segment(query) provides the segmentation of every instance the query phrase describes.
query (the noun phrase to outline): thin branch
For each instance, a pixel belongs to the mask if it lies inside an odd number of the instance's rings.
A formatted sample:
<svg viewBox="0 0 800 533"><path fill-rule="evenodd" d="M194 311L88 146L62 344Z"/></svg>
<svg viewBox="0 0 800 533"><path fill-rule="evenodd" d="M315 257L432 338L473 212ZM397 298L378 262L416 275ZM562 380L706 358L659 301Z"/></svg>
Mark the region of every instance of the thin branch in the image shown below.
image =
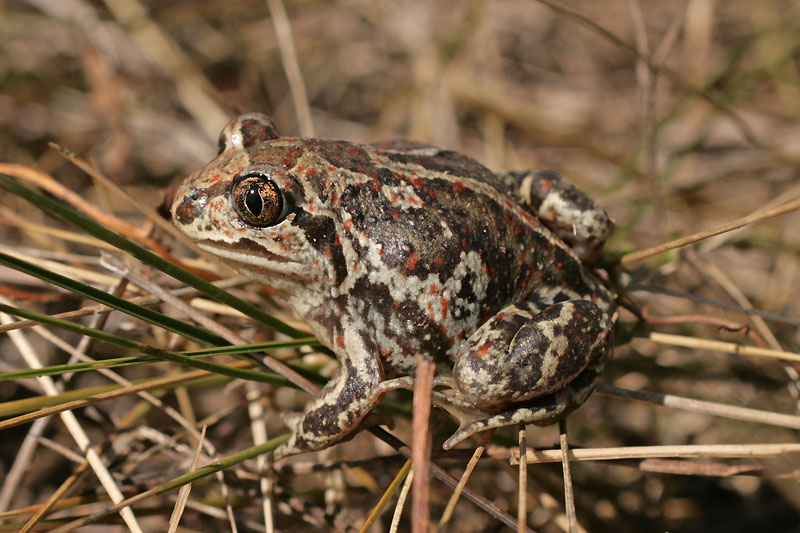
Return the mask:
<svg viewBox="0 0 800 533"><path fill-rule="evenodd" d="M800 429L800 416L789 415L718 403L699 400L672 395L656 393L648 391L626 389L606 384L598 384L597 392L616 397L642 400L659 405L676 408L688 411L765 424L796 429Z"/></svg>
<svg viewBox="0 0 800 533"><path fill-rule="evenodd" d="M301 135L307 137L312 137L314 133L307 93L299 65L292 35L290 23L282 0L267 0L268 6L276 33L282 62L293 98Z"/></svg>
<svg viewBox="0 0 800 533"><path fill-rule="evenodd" d="M645 62L653 71L663 75L682 90L688 93L702 98L732 119L748 141L755 146L761 146L762 142L758 141L748 126L739 115L704 89L695 87L688 83L676 72L666 66L655 64L652 58L641 56L635 46L625 41L590 18L577 10L563 4L550 0L536 0L542 4L565 17L581 24L602 36L611 43Z"/></svg>
<svg viewBox="0 0 800 533"><path fill-rule="evenodd" d="M752 346L748 346L730 342L720 341L656 332L650 332L648 338L654 342L678 346L708 350L713 350L733 354L795 362L800 363L800 354Z"/></svg>
<svg viewBox="0 0 800 533"><path fill-rule="evenodd" d="M431 437L429 421L431 406L431 396L435 366L431 361L418 356L413 401L412 467L414 474L414 480L412 490L412 533L427 533L429 529L430 472L431 444Z"/></svg>
<svg viewBox="0 0 800 533"><path fill-rule="evenodd" d="M628 459L661 458L697 458L706 457L719 458L726 457L730 458L741 457L766 457L782 455L790 453L800 453L800 443L787 443L765 444L758 443L754 444L727 444L693 445L636 446L577 449L568 450L568 456L571 461L598 461ZM552 463L562 461L562 449L533 450L528 448L526 455L527 463ZM508 456L511 465L519 464L519 457L516 449L504 449L497 452Z"/></svg>
<svg viewBox="0 0 800 533"><path fill-rule="evenodd" d="M559 420L559 437L564 484L565 500L565 507L569 528L569 533L578 533L578 524L577 520L573 487L571 475L566 419ZM520 464L525 460L520 456Z"/></svg>
<svg viewBox="0 0 800 533"><path fill-rule="evenodd" d="M759 211L728 223L656 246L628 254L620 258L623 266L629 267L633 264L646 258L669 250L685 246L713 236L740 228L744 226L772 218L795 210L800 209L800 199L796 199L781 206L764 211Z"/></svg>

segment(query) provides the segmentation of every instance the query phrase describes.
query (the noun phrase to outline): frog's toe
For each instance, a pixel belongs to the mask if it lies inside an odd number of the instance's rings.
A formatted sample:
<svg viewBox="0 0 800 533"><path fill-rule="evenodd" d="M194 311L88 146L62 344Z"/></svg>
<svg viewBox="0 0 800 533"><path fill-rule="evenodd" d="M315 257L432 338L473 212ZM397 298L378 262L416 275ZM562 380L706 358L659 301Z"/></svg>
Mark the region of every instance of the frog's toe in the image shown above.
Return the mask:
<svg viewBox="0 0 800 533"><path fill-rule="evenodd" d="M293 434L291 438L285 443L277 447L272 453L272 460L277 461L284 458L303 453L308 450L299 447L296 441L296 436Z"/></svg>
<svg viewBox="0 0 800 533"><path fill-rule="evenodd" d="M449 449L469 437L480 432L490 429L514 425L533 423L544 426L554 423L580 404L571 405L564 396L568 394L567 388L558 393L537 399L531 402L526 402L526 406L516 406L512 409L466 424L462 424L456 432L443 443L443 449Z"/></svg>

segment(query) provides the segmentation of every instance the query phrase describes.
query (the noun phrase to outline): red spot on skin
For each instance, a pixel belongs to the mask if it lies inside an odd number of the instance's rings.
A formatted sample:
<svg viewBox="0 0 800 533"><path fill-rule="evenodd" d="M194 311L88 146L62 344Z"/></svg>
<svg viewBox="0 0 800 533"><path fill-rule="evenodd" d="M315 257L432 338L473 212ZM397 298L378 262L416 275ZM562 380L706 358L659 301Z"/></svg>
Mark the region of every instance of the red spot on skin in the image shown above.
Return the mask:
<svg viewBox="0 0 800 533"><path fill-rule="evenodd" d="M344 335L339 335L337 338L337 344L340 348L344 349L345 345Z"/></svg>
<svg viewBox="0 0 800 533"><path fill-rule="evenodd" d="M405 269L409 271L413 271L419 259L419 255L417 252L413 252L409 257L405 264Z"/></svg>
<svg viewBox="0 0 800 533"><path fill-rule="evenodd" d="M434 264L441 264L443 261L444 260L440 257L437 257L433 259Z"/></svg>
<svg viewBox="0 0 800 533"><path fill-rule="evenodd" d="M276 290L273 288L268 286L264 286L264 291L268 296L272 296L276 295Z"/></svg>
<svg viewBox="0 0 800 533"><path fill-rule="evenodd" d="M561 270L562 269L564 265L563 262L560 262L555 265L557 270Z"/></svg>
<svg viewBox="0 0 800 533"><path fill-rule="evenodd" d="M225 232L224 232L226 236L226 237L231 238L232 238L232 234L229 230L225 230Z"/></svg>
<svg viewBox="0 0 800 533"><path fill-rule="evenodd" d="M550 209L548 215L551 220L555 220L557 219L557 215L555 211L555 210Z"/></svg>
<svg viewBox="0 0 800 533"><path fill-rule="evenodd" d="M451 336L448 339L448 343L451 347L452 346L455 344L455 338Z"/></svg>
<svg viewBox="0 0 800 533"><path fill-rule="evenodd" d="M442 309L442 319L446 319L449 306L449 300L445 299L442 299L441 303Z"/></svg>
<svg viewBox="0 0 800 533"><path fill-rule="evenodd" d="M433 311L432 302L428 302L427 307L428 310L432 315Z"/></svg>
<svg viewBox="0 0 800 533"><path fill-rule="evenodd" d="M352 225L352 219L347 219L344 224L344 228L346 231L350 232Z"/></svg>
<svg viewBox="0 0 800 533"><path fill-rule="evenodd" d="M414 187L418 188L422 187L424 181L420 178L415 176L409 177L409 181Z"/></svg>
<svg viewBox="0 0 800 533"><path fill-rule="evenodd" d="M359 151L358 147L354 146L348 146L346 149L347 152L351 154L359 153L357 152Z"/></svg>
<svg viewBox="0 0 800 533"><path fill-rule="evenodd" d="M550 190L552 187L552 182L549 180L542 180L540 183L540 187L542 191L546 192Z"/></svg>
<svg viewBox="0 0 800 533"><path fill-rule="evenodd" d="M431 284L429 288L430 292L431 295L436 294L437 290L437 288L435 284Z"/></svg>
<svg viewBox="0 0 800 533"><path fill-rule="evenodd" d="M473 354L477 357L484 357L488 354L491 349L491 345L490 343L486 343L479 347Z"/></svg>
<svg viewBox="0 0 800 533"><path fill-rule="evenodd" d="M330 166L327 169L328 172L333 172L337 170L336 167Z"/></svg>
<svg viewBox="0 0 800 533"><path fill-rule="evenodd" d="M318 172L317 171L315 167L312 167L308 169L308 173L310 174Z"/></svg>
<svg viewBox="0 0 800 533"><path fill-rule="evenodd" d="M369 186L372 190L377 191L380 189L380 184L378 181L374 180L369 182Z"/></svg>
<svg viewBox="0 0 800 533"><path fill-rule="evenodd" d="M336 235L334 243L337 246L341 246L342 243L341 242L339 235Z"/></svg>
<svg viewBox="0 0 800 533"><path fill-rule="evenodd" d="M298 165L296 168L297 171L299 172L303 172L305 170L303 166Z"/></svg>
<svg viewBox="0 0 800 533"><path fill-rule="evenodd" d="M325 255L326 259L330 259L332 255L331 248L329 247L327 247L325 251Z"/></svg>
<svg viewBox="0 0 800 533"><path fill-rule="evenodd" d="M461 192L465 189L465 185L459 180L455 180L452 185L455 192Z"/></svg>
<svg viewBox="0 0 800 533"><path fill-rule="evenodd" d="M486 264L482 264L482 269L484 274L488 274L488 268Z"/></svg>
<svg viewBox="0 0 800 533"><path fill-rule="evenodd" d="M400 218L400 213L396 212L398 211L394 211L391 213L393 218L397 219Z"/></svg>
<svg viewBox="0 0 800 533"><path fill-rule="evenodd" d="M428 196L432 199L436 199L438 195L437 191L432 189L428 192Z"/></svg>

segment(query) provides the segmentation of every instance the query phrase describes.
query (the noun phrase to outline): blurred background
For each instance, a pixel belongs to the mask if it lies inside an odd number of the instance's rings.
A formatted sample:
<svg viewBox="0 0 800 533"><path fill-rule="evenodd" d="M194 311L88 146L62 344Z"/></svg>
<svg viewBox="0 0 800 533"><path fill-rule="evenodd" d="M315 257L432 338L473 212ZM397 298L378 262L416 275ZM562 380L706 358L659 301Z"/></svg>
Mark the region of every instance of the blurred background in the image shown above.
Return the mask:
<svg viewBox="0 0 800 533"><path fill-rule="evenodd" d="M272 115L282 135L309 135L365 142L404 137L464 152L496 171L548 168L561 172L606 207L618 226L607 251L616 256L720 224L799 197L800 183L800 3L792 0L627 0L554 2L530 0L285 1L239 0L0 0L0 162L27 165L52 174L63 186L139 225L143 218L127 203L105 195L86 175L47 146L52 141L95 163L106 175L148 206L159 206L168 187L201 168L215 154L218 131L239 112L259 111ZM655 318L702 314L755 328L768 347L792 351L800 348L800 213L791 213L633 266L624 274L625 294ZM755 475L679 475L633 463L584 463L573 466L579 522L590 531L800 531L800 491L792 474L797 463L788 456L775 463L754 462ZM793 378L780 364L654 344L646 339L622 339L603 382L768 410L796 414ZM595 394L570 420L570 441L582 446L797 442L796 431L693 413ZM345 501L313 528L298 509L280 511L279 526L323 530L360 524L400 465L396 462L356 468L341 490ZM540 531L561 531L559 517L562 492L558 465L531 466L532 507L528 525ZM47 497L72 469L58 453L45 450L17 492L12 508L37 503ZM517 490L514 470L490 459L469 484L514 516ZM0 244L49 247L19 228L18 217L53 223L3 191L0 195ZM285 475L283 501L324 509L325 477ZM662 331L747 343L746 335L693 321L657 327ZM463 501L452 531L496 531L503 526ZM753 325L746 314L687 299L689 294L773 312L780 318ZM217 443L227 454L247 446L247 421L219 431ZM0 479L6 473L24 434L24 426L0 437ZM338 452L341 460L388 452L361 435ZM531 446L551 446L559 440L553 427L528 431ZM212 531L226 522L209 522L198 511L183 521L190 530ZM31 393L13 384L0 382L0 402ZM634 315L623 310L620 331L628 333L641 325ZM50 438L75 446L58 424L52 424ZM434 505L443 505L449 492L434 482ZM16 355L8 354L0 371L17 368ZM258 521L255 504L239 516ZM147 421L169 433L168 420ZM200 412L216 408L196 397ZM447 461L456 475L465 461ZM397 421L399 435L408 430L408 420ZM281 42L280 35L291 35L293 48ZM108 403L109 412L128 407Z"/></svg>

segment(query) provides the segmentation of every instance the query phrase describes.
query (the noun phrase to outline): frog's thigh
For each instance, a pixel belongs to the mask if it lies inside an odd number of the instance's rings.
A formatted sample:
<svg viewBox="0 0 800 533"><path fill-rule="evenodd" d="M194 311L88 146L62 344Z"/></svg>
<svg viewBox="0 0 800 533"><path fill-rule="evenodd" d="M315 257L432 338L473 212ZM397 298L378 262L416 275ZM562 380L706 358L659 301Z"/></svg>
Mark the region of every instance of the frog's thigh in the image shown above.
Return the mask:
<svg viewBox="0 0 800 533"><path fill-rule="evenodd" d="M359 424L379 401L381 394L377 387L382 379L382 372L377 358L369 356L357 358L342 358L338 373L322 390L320 396L312 402L297 425L293 434L287 442L275 451L275 458L326 448L348 436Z"/></svg>
<svg viewBox="0 0 800 533"><path fill-rule="evenodd" d="M584 403L593 390L602 373L606 358L601 357L591 362L568 386L555 393L512 405L508 409L482 419L474 420L462 419L459 429L442 444L445 449L449 449L470 436L489 429L507 426L532 423L543 426L551 424L562 418Z"/></svg>
<svg viewBox="0 0 800 533"><path fill-rule="evenodd" d="M509 306L481 326L460 349L454 369L455 384L468 403L490 410L500 410L512 403L520 402L550 394L562 389L579 375L591 361L604 357L609 348L611 334L609 317L598 305L586 300L574 300L554 304L537 313L528 311L531 303L523 302Z"/></svg>

